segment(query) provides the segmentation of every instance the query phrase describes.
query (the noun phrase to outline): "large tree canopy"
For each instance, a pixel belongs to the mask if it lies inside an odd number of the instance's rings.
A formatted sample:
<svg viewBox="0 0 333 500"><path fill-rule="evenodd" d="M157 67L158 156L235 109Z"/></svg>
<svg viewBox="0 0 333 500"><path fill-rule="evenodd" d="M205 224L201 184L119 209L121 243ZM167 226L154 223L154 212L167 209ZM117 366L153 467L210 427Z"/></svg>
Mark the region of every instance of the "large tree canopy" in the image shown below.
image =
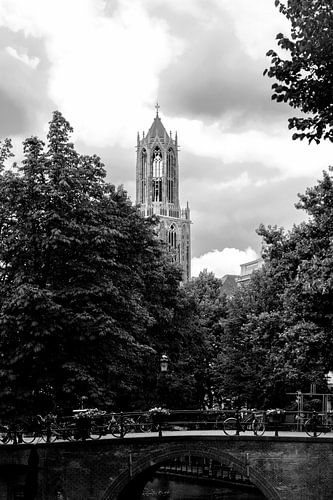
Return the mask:
<svg viewBox="0 0 333 500"><path fill-rule="evenodd" d="M215 277L213 273L205 271L200 272L198 277L193 279L185 285L184 289L187 297L192 302L192 325L191 323L192 334L188 336L188 353L186 357L189 368L195 382L195 387L197 398L201 406L212 406L215 401L216 391L213 378L213 370L212 363L215 358L217 352L223 351L223 323L227 313L227 301L226 297L222 292L222 283L221 279Z"/></svg>
<svg viewBox="0 0 333 500"><path fill-rule="evenodd" d="M55 402L62 408L76 407L81 396L88 396L90 404L113 407L139 404L139 387L143 386L144 367L153 366L161 329L164 335L172 320L173 310L179 290L180 272L173 266L156 236L153 221L144 219L130 202L125 191L105 182L105 170L98 156L83 156L77 153L69 138L72 128L59 112L55 112L49 128L47 146L35 136L24 141L24 158L21 164L6 168L4 164L11 154L9 141L3 141L0 150L0 323L0 404L17 412L50 408Z"/></svg>
<svg viewBox="0 0 333 500"><path fill-rule="evenodd" d="M314 187L308 188L305 194L301 195L297 207L306 211L310 219L288 231L275 227L260 227L258 233L263 237L264 245L263 255L265 262L263 269L254 275L248 286L239 289L229 303L228 314L224 324L224 343L213 364L215 383L222 396L237 399L255 406L274 406L286 404L288 398L285 394L301 389L308 392L311 383L315 383L320 390L327 390L325 375L333 366L333 177L325 171L323 177Z"/></svg>
<svg viewBox="0 0 333 500"><path fill-rule="evenodd" d="M307 139L319 143L321 139L333 140L333 61L332 57L333 49L333 6L331 0L276 0L275 4L291 23L291 31L290 35L279 33L277 37L279 47L288 53L283 57L274 50L269 50L267 56L271 57L271 67L263 73L278 81L272 85L273 93L272 98L278 102L284 102L306 114L306 117L297 116L289 119L289 128L298 130L293 135L293 139Z"/></svg>

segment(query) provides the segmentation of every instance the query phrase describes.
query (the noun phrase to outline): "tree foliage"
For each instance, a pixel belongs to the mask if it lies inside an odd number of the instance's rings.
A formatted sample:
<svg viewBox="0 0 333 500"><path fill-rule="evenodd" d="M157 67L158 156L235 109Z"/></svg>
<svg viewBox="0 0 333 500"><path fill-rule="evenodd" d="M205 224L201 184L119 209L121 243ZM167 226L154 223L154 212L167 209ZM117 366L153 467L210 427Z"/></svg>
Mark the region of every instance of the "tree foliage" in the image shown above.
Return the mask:
<svg viewBox="0 0 333 500"><path fill-rule="evenodd" d="M333 63L332 59L333 47L333 6L331 0L276 0L275 4L283 15L290 21L291 29L290 35L279 33L277 37L279 47L288 53L283 57L274 50L269 50L267 54L271 59L271 67L263 73L278 81L272 85L273 92L272 99L278 102L286 102L292 107L299 110L309 116L305 117L297 116L289 119L289 128L298 130L293 135L293 139L306 139L319 143L321 139L327 139L333 142Z"/></svg>
<svg viewBox="0 0 333 500"><path fill-rule="evenodd" d="M223 282L212 273L205 270L200 273L198 277L193 279L185 285L185 292L187 297L191 304L192 319L191 323L185 321L185 328L190 328L192 332L188 332L188 348L187 361L195 382L196 398L201 407L207 406L211 407L215 399L216 391L213 376L213 362L217 353L223 349L223 323L227 313L227 300L225 296L221 291Z"/></svg>
<svg viewBox="0 0 333 500"><path fill-rule="evenodd" d="M238 289L233 297L229 300L226 320L224 322L224 341L222 347L216 355L213 365L216 390L224 400L228 399L237 404L247 404L251 406L267 407L272 400L276 400L280 391L280 385L274 374L275 357L276 347L278 350L279 334L281 330L280 312L280 302L278 296L278 286L268 269L264 269L254 273L249 284Z"/></svg>
<svg viewBox="0 0 333 500"><path fill-rule="evenodd" d="M295 226L288 232L281 228L260 226L258 230L264 241L263 254L265 264L261 271L256 272L247 286L239 289L229 303L227 317L224 323L224 346L218 353L214 362L214 377L216 385L222 396L248 403L252 406L277 406L286 404L288 399L286 394L301 389L307 392L312 382L320 389L326 391L325 374L333 368L333 208L333 177L325 171L323 177L318 183L299 196L298 208L306 211L309 217L307 221Z"/></svg>
<svg viewBox="0 0 333 500"><path fill-rule="evenodd" d="M3 165L11 156L10 141L4 141L0 150L0 326L0 400L3 408L24 412L48 409L55 404L64 409L76 407L81 396L87 396L90 404L116 408L138 404L138 387L143 387L144 367L151 366L158 355L158 324L165 333L171 324L174 303L179 292L180 273L171 263L157 237L153 220L145 220L131 203L124 189L105 182L105 169L99 157L79 155L70 141L72 128L59 112L55 112L49 128L47 145L34 136L24 141L24 158L21 165L14 164L10 170Z"/></svg>

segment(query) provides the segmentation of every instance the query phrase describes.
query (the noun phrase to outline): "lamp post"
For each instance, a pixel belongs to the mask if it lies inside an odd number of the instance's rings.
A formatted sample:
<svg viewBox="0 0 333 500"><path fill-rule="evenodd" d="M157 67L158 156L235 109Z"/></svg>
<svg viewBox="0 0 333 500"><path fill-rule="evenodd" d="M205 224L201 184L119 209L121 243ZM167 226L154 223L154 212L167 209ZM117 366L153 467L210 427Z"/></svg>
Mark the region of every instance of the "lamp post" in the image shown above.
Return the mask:
<svg viewBox="0 0 333 500"><path fill-rule="evenodd" d="M160 359L160 369L161 373L164 373L168 371L168 367L169 359L167 355L165 354L163 354Z"/></svg>
<svg viewBox="0 0 333 500"><path fill-rule="evenodd" d="M89 400L88 399L88 397L86 396L81 396L80 401L81 399L81 403L80 408L81 410L85 408L85 401Z"/></svg>
<svg viewBox="0 0 333 500"><path fill-rule="evenodd" d="M333 389L333 371L329 371L326 375L327 385L329 390Z"/></svg>
<svg viewBox="0 0 333 500"><path fill-rule="evenodd" d="M169 362L169 358L166 354L162 354L161 358L160 359L160 375L159 379L160 383L159 382L160 390L160 403L165 403L166 383L166 375L168 371Z"/></svg>
<svg viewBox="0 0 333 500"><path fill-rule="evenodd" d="M329 391L332 392L333 388L333 371L329 371L326 375L327 386ZM333 406L332 402L333 396L328 394L327 396L326 394L326 411L328 412L333 410Z"/></svg>
<svg viewBox="0 0 333 500"><path fill-rule="evenodd" d="M161 406L165 406L165 402L166 384L166 377L168 370L169 362L169 358L166 354L162 354L160 358L160 369L157 377L157 381L158 401Z"/></svg>
<svg viewBox="0 0 333 500"><path fill-rule="evenodd" d="M162 354L160 360L160 372L158 378L158 385L159 401L161 405L161 414L156 416L158 425L158 433L159 437L162 437L162 430L163 416L162 409L165 408L165 397L166 381L165 377L168 371L169 359L166 354Z"/></svg>

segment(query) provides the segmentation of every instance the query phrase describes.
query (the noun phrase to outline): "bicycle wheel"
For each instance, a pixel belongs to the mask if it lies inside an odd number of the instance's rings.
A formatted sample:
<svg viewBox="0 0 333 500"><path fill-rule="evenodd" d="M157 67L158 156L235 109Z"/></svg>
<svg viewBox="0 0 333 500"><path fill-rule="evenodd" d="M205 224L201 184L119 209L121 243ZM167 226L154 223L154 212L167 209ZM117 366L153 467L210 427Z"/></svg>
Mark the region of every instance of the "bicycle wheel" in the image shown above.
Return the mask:
<svg viewBox="0 0 333 500"><path fill-rule="evenodd" d="M53 442L60 438L60 429L58 425L53 423L51 423L50 428L49 442ZM46 442L47 440L47 432L46 434Z"/></svg>
<svg viewBox="0 0 333 500"><path fill-rule="evenodd" d="M252 430L256 436L262 436L265 432L265 424L263 420L261 419L257 419L252 422Z"/></svg>
<svg viewBox="0 0 333 500"><path fill-rule="evenodd" d="M65 439L68 441L72 442L73 441L77 441L76 436L74 432L68 432L67 434L66 432Z"/></svg>
<svg viewBox="0 0 333 500"><path fill-rule="evenodd" d="M120 420L116 420L114 419L110 421L108 425L108 430L113 436L118 438L121 437L122 433L121 430L121 425ZM124 425L123 427L123 433L125 430Z"/></svg>
<svg viewBox="0 0 333 500"><path fill-rule="evenodd" d="M22 434L22 442L26 444L31 444L38 438L36 437L41 437L33 431L23 431Z"/></svg>
<svg viewBox="0 0 333 500"><path fill-rule="evenodd" d="M313 421L311 418L307 420L304 425L304 429L307 435L311 437L317 437L323 432L320 430L318 430L318 424L314 425Z"/></svg>
<svg viewBox="0 0 333 500"><path fill-rule="evenodd" d="M63 426L59 427L59 431L58 431L61 436L62 439L69 441L75 441L76 430L76 426L72 424L64 424Z"/></svg>
<svg viewBox="0 0 333 500"><path fill-rule="evenodd" d="M7 433L3 432L0 432L0 443L3 444L7 444L12 440L11 436Z"/></svg>
<svg viewBox="0 0 333 500"><path fill-rule="evenodd" d="M150 416L148 415L140 415L137 421L138 429L141 432L151 432L153 427L153 424Z"/></svg>
<svg viewBox="0 0 333 500"><path fill-rule="evenodd" d="M138 419L135 417L129 417L125 419L124 424L126 434L131 433L135 433L140 432L139 429Z"/></svg>
<svg viewBox="0 0 333 500"><path fill-rule="evenodd" d="M89 434L90 439L95 440L99 440L105 433L104 434L103 429L101 426L93 425L90 431L90 436Z"/></svg>
<svg viewBox="0 0 333 500"><path fill-rule="evenodd" d="M223 422L223 430L225 434L230 436L232 435L236 435L237 429L237 422L236 418L232 417L228 418Z"/></svg>
<svg viewBox="0 0 333 500"><path fill-rule="evenodd" d="M0 426L0 443L5 444L7 444L11 439L8 428L4 426Z"/></svg>

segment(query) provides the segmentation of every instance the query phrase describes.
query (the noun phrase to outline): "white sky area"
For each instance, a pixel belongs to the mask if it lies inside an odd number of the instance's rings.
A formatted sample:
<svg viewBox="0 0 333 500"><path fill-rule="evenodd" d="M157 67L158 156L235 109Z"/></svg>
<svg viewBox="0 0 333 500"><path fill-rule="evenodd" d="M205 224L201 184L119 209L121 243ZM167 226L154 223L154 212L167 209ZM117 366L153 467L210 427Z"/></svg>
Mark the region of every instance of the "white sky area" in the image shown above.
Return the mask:
<svg viewBox="0 0 333 500"><path fill-rule="evenodd" d="M261 75L270 62L264 55L271 48L275 48L275 35L281 31L288 32L288 24L275 7L273 0L109 0L0 0L0 61L2 78L0 84L0 138L10 136L18 141L32 134L44 135L53 110L59 109L75 128L75 141L85 152L99 154L106 165L110 182L123 183L134 201L136 131L148 130L155 115L154 104L159 99L162 120L167 130L177 130L181 148L179 155L181 170L181 205L188 201L192 210L193 276L205 268L220 276L240 273L239 265L259 256L261 243L254 232L261 222L289 227L306 216L293 208L298 192L315 183L330 163L331 144L309 146L302 142L292 142L286 119L294 114L289 107L271 102L270 80Z"/></svg>
<svg viewBox="0 0 333 500"><path fill-rule="evenodd" d="M214 250L203 255L201 257L192 259L192 272L193 276L197 276L203 269L207 269L208 272L213 272L218 277L222 277L227 274L237 275L241 273L239 268L240 264L256 260L258 256L252 248L248 248L243 251L233 248L224 248L222 251Z"/></svg>

